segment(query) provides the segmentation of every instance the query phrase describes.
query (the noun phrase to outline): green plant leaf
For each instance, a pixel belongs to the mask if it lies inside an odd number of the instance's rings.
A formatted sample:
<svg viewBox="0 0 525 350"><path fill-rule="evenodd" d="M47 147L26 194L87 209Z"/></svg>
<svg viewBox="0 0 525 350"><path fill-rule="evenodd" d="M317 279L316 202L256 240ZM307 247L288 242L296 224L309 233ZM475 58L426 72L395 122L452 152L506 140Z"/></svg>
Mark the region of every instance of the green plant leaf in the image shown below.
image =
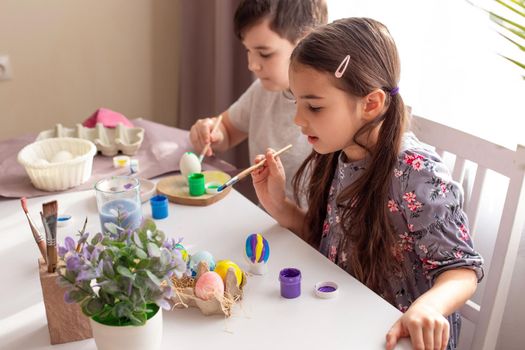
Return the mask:
<svg viewBox="0 0 525 350"><path fill-rule="evenodd" d="M148 277L156 286L160 286L161 284L161 280L150 271L148 270L146 270L146 273Z"/></svg>
<svg viewBox="0 0 525 350"><path fill-rule="evenodd" d="M135 275L126 267L121 265L118 265L116 269L119 274L123 276L127 277L133 280L135 279Z"/></svg>
<svg viewBox="0 0 525 350"><path fill-rule="evenodd" d="M149 230L153 232L157 231L156 225L154 221L151 219L146 219L144 222L143 226L142 226L145 231Z"/></svg>
<svg viewBox="0 0 525 350"><path fill-rule="evenodd" d="M510 58L505 56L501 56L504 58L513 63L517 65L523 69L525 69L525 64Z"/></svg>
<svg viewBox="0 0 525 350"><path fill-rule="evenodd" d="M519 7L517 8L501 0L494 0L498 3L507 8L513 12L523 17L525 17L525 12L522 12L519 8L520 7L524 8L523 7L523 3L522 5L520 2L514 0L510 0L511 3L513 3Z"/></svg>
<svg viewBox="0 0 525 350"><path fill-rule="evenodd" d="M133 235L133 240L137 247L142 248L144 248L143 244L141 240L141 238L138 232L134 232Z"/></svg>
<svg viewBox="0 0 525 350"><path fill-rule="evenodd" d="M469 0L467 2L476 7L489 14L492 21L503 29L512 33L525 41L525 22L519 21L521 19L525 19L525 1L521 0L496 0L494 1L504 8L518 15L516 20L508 18L504 15L499 14L493 11L490 11L480 6ZM508 35L507 32L503 33L498 30L498 34L502 35L503 37L521 50L525 51L524 45L521 44ZM502 55L501 56L514 64L525 69L525 63ZM522 22L520 24L516 21Z"/></svg>
<svg viewBox="0 0 525 350"><path fill-rule="evenodd" d="M103 310L104 306L104 304L97 298L93 297L89 299L87 299L81 304L82 310L84 314L90 317L95 315L99 313Z"/></svg>
<svg viewBox="0 0 525 350"><path fill-rule="evenodd" d="M144 312L133 312L129 317L133 325L143 325L146 323L147 319L147 314Z"/></svg>
<svg viewBox="0 0 525 350"><path fill-rule="evenodd" d="M149 256L159 258L161 254L160 248L154 243L150 242L149 241L147 247L149 255Z"/></svg>
<svg viewBox="0 0 525 350"><path fill-rule="evenodd" d="M148 257L147 253L142 249L138 247L134 247L134 251L137 257L138 258L142 260L143 259L147 259Z"/></svg>
<svg viewBox="0 0 525 350"><path fill-rule="evenodd" d="M522 45L512 39L501 33L499 33L501 36L516 46L522 51L525 51L525 46Z"/></svg>
<svg viewBox="0 0 525 350"><path fill-rule="evenodd" d="M89 294L81 290L77 289L75 290L71 290L69 293L70 298L76 302L77 303L78 303L82 302L85 298L89 297Z"/></svg>

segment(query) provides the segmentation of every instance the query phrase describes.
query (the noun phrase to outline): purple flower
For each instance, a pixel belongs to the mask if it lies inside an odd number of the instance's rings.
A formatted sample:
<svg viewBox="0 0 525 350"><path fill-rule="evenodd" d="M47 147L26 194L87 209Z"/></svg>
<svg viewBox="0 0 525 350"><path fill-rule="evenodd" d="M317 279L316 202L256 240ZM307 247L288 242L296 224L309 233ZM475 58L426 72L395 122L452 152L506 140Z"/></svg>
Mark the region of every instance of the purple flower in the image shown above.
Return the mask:
<svg viewBox="0 0 525 350"><path fill-rule="evenodd" d="M90 260L94 265L97 261L98 261L101 250L100 249L98 246L95 246L91 253Z"/></svg>
<svg viewBox="0 0 525 350"><path fill-rule="evenodd" d="M75 243L74 239L68 236L66 238L65 236L64 244L65 248L69 251L71 251L75 250Z"/></svg>
<svg viewBox="0 0 525 350"><path fill-rule="evenodd" d="M171 310L171 305L165 299L161 298L156 300L155 299L155 303L160 307L166 310Z"/></svg>
<svg viewBox="0 0 525 350"><path fill-rule="evenodd" d="M72 255L67 258L65 262L66 262L66 268L68 271L77 272L80 270L81 264L82 263L80 259L77 255Z"/></svg>
<svg viewBox="0 0 525 350"><path fill-rule="evenodd" d="M64 257L69 251L63 246L59 245L58 249L58 253L59 257L64 258Z"/></svg>

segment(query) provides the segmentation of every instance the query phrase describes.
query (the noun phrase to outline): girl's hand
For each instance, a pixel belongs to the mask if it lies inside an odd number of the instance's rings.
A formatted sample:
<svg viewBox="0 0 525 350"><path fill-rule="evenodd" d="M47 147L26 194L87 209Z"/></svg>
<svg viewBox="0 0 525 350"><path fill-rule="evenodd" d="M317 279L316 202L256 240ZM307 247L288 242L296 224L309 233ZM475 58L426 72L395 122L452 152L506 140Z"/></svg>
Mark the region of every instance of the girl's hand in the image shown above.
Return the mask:
<svg viewBox="0 0 525 350"><path fill-rule="evenodd" d="M272 154L276 151L268 148L265 155L258 155L255 160L255 163L259 163L266 158L266 162L262 167L257 169L252 172L252 180L258 198L260 202L267 211L271 215L275 218L279 213L285 202L285 174L283 166L279 158L275 158Z"/></svg>
<svg viewBox="0 0 525 350"><path fill-rule="evenodd" d="M386 350L392 350L400 338L405 337L410 337L412 343L413 349L417 350L430 349L446 349L448 344L449 336L449 322L443 315L429 305L421 303L414 303L392 327L386 336Z"/></svg>
<svg viewBox="0 0 525 350"><path fill-rule="evenodd" d="M210 143L212 144L221 143L224 139L224 135L220 126L216 132L212 134L211 132L217 121L217 118L203 118L205 119L200 119L191 127L190 132L190 140L196 152L199 153L203 150L206 145ZM211 156L213 153L212 147L209 147L205 155L206 156Z"/></svg>

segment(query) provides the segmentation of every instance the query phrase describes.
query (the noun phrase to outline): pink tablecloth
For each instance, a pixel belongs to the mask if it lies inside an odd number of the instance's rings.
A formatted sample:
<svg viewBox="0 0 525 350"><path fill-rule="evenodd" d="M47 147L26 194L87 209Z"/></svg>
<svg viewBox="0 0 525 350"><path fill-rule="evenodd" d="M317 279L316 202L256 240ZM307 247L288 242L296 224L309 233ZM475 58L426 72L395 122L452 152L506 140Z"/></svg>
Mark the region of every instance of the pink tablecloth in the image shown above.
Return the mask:
<svg viewBox="0 0 525 350"><path fill-rule="evenodd" d="M151 178L179 170L179 160L183 153L192 149L188 136L189 132L142 119L133 120L134 126L145 128L145 135L144 140L137 154L133 158L139 159L139 171L138 176L142 178ZM17 161L17 154L23 147L36 139L36 134L31 134L7 140L0 142L0 197L33 197L51 194L33 187L23 167ZM91 189L99 179L110 176L127 174L127 170L114 168L112 158L97 154L94 160L92 176L86 183L62 192L67 192ZM229 173L235 173L236 168L226 162L214 157L204 159L203 169L219 169Z"/></svg>

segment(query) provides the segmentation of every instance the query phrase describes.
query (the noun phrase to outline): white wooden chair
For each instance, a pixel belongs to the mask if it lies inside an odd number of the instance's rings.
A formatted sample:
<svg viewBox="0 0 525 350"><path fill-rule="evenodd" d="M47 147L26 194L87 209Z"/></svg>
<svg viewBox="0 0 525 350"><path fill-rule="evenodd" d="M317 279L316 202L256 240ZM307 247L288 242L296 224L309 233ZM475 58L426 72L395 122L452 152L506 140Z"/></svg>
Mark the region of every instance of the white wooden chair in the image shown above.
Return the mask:
<svg viewBox="0 0 525 350"><path fill-rule="evenodd" d="M479 303L469 300L461 310L462 316L473 323L475 327L470 350L484 350L495 349L515 263L521 236L524 228L525 216L525 147L520 146L514 151L474 136L420 117L412 116L411 129L420 141L434 147L439 155L452 154L456 156L452 172L453 179L463 185L467 190L465 194L465 210L469 218L470 230L476 244L477 223L479 223L480 199L487 186L484 187L487 171L493 171L508 178L508 185L505 196L501 218L498 227L489 268L485 264L484 291ZM465 186L466 164L472 162L478 165L470 186Z"/></svg>

